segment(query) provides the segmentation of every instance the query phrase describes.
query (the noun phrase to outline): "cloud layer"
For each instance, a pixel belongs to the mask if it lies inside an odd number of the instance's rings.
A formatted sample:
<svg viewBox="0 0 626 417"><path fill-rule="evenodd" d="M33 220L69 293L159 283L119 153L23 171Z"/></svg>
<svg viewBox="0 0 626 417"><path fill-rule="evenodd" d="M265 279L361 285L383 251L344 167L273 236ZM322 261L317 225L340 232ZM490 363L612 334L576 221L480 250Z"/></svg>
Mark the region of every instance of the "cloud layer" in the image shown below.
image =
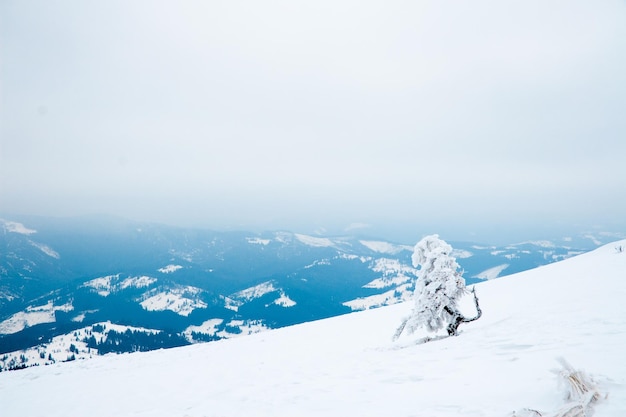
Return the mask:
<svg viewBox="0 0 626 417"><path fill-rule="evenodd" d="M552 1L478 2L326 1L156 2L2 2L1 8L0 210L24 213L62 215L108 212L141 219L223 228L254 227L293 227L297 224L342 229L353 223L426 228L439 223L474 229L514 222L521 228L528 224L619 222L625 210L626 117L626 5L617 1Z"/></svg>

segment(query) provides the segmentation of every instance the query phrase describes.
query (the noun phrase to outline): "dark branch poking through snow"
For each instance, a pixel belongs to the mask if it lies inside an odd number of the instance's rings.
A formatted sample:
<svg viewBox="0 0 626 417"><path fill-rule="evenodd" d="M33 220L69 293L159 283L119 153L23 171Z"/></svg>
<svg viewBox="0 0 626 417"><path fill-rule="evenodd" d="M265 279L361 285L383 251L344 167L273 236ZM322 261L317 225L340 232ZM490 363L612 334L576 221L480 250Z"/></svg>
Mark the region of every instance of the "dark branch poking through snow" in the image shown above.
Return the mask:
<svg viewBox="0 0 626 417"><path fill-rule="evenodd" d="M468 323L479 319L482 315L482 311L479 305L478 298L475 291L475 286L472 290L474 297L474 302L476 307L477 313L475 317L471 318L467 318L462 315L458 310L454 311L447 306L445 307L445 311L449 313L452 317L452 320L448 326L447 331L450 336L454 336L458 335L458 328L461 323Z"/></svg>

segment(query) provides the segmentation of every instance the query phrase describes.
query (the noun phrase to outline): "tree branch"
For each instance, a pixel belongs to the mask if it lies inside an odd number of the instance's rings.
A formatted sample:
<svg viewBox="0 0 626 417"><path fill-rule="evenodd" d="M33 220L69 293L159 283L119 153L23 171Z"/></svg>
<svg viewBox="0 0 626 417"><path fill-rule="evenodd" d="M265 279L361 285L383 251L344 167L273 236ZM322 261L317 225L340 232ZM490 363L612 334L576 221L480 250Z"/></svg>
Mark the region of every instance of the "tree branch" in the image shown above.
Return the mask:
<svg viewBox="0 0 626 417"><path fill-rule="evenodd" d="M409 317L406 317L402 322L400 326L397 329L392 338L392 341L394 341L398 339L404 330L405 327L409 319Z"/></svg>
<svg viewBox="0 0 626 417"><path fill-rule="evenodd" d="M473 287L472 292L474 296L474 302L476 307L477 313L476 317L471 318L467 318L457 311L453 311L447 306L443 309L447 312L452 316L452 320L447 328L448 334L455 337L458 333L458 328L461 323L468 323L474 321L478 319L482 316L482 311L479 305L478 298L475 291L475 287Z"/></svg>
<svg viewBox="0 0 626 417"><path fill-rule="evenodd" d="M477 296L475 291L475 287L472 287L472 292L474 296L474 301L477 312L477 315L474 317L469 319L464 317L463 316L462 322L466 323L474 321L479 319L482 315L482 311L479 305L478 297Z"/></svg>

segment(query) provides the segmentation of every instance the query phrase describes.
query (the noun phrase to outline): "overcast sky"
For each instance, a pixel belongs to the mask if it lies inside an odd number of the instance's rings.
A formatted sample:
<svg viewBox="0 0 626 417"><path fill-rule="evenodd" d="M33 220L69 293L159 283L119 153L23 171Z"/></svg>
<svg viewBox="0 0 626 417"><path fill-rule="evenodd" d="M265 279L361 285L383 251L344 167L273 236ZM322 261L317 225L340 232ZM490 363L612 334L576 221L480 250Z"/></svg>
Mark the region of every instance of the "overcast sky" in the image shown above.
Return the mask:
<svg viewBox="0 0 626 417"><path fill-rule="evenodd" d="M622 0L444 1L440 0L192 1L5 1L0 2L1 116L0 123L0 212L60 216L105 213L141 220L224 229L289 229L337 233L354 228L407 241L435 231L453 238L563 230L600 225L624 226L626 217L626 2Z"/></svg>

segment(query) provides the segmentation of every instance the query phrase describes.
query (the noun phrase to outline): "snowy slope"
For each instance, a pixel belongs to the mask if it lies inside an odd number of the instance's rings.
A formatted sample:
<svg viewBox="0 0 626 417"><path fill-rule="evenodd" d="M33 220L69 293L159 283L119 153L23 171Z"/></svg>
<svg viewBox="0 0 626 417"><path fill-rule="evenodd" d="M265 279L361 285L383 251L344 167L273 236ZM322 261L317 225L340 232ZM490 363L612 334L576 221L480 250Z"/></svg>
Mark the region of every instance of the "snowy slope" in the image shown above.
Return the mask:
<svg viewBox="0 0 626 417"><path fill-rule="evenodd" d="M111 331L122 333L127 331L136 332L140 332L150 334L159 333L159 330L140 328L129 326L117 325L110 322L104 322L78 329L71 333L55 337L49 342L36 347L17 352L13 352L8 354L0 355L0 369L17 369L23 367L49 365L58 362L64 362L79 359L89 359L99 354L95 347L89 347L87 342L90 337L94 337L94 340L100 343L107 340Z"/></svg>
<svg viewBox="0 0 626 417"><path fill-rule="evenodd" d="M140 305L145 309L151 311L162 311L169 310L183 316L188 316L196 309L202 309L207 307L207 303L197 298L203 291L199 288L188 286L180 286L163 290L155 289L144 294L141 299Z"/></svg>
<svg viewBox="0 0 626 417"><path fill-rule="evenodd" d="M476 285L484 315L479 321L462 326L460 336L421 344L413 343L421 334L391 342L391 336L404 315L411 310L410 302L299 325L230 340L159 351L104 357L0 374L0 402L3 416L78 416L82 415L125 416L406 416L511 416L513 411L528 408L539 410L546 416L560 408L564 402L552 369L558 368L559 357L592 374L608 397L596 406L596 416L626 416L626 362L622 354L626 345L626 284L626 252L616 252L616 246L626 246L626 240L565 261ZM472 313L470 298L466 297L468 313Z"/></svg>
<svg viewBox="0 0 626 417"><path fill-rule="evenodd" d="M16 333L26 328L43 323L51 323L55 322L55 311L72 311L73 307L70 303L59 306L55 306L51 300L47 304L39 306L30 306L26 308L24 312L18 312L0 323L0 334L9 334Z"/></svg>
<svg viewBox="0 0 626 417"><path fill-rule="evenodd" d="M120 278L120 274L116 274L97 278L87 281L82 285L85 287L91 288L101 296L106 297L110 295L111 293L120 291L129 288L141 288L148 287L157 281L155 278L144 276L130 277L123 279Z"/></svg>
<svg viewBox="0 0 626 417"><path fill-rule="evenodd" d="M30 235L38 232L36 230L25 227L22 223L12 221L8 221L0 218L0 226L8 232L21 234L26 235Z"/></svg>

